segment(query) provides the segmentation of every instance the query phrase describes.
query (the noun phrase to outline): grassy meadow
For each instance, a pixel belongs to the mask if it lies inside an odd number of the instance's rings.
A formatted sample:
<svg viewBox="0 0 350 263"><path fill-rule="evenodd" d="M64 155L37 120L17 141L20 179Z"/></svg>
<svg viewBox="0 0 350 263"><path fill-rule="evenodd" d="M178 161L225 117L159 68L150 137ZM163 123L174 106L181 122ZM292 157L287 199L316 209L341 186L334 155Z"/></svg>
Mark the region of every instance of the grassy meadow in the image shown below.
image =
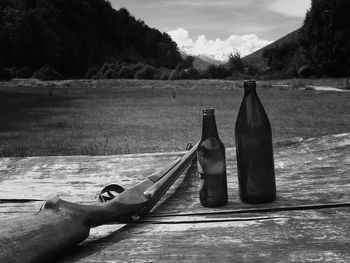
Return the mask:
<svg viewBox="0 0 350 263"><path fill-rule="evenodd" d="M188 81L148 81L126 80L103 80L99 81L77 80L54 82L43 82L32 80L15 80L0 83L0 156L74 155L99 155L174 151L183 150L188 142L195 142L200 139L201 134L202 116L201 109L205 107L215 107L219 134L226 147L234 146L234 125L243 93L241 81L216 81L210 80ZM297 137L307 138L327 134L350 132L350 92L304 90L305 85L323 85L337 87L343 87L346 83L344 79L336 80L313 80L263 81L258 83L258 94L269 116L273 131L274 141Z"/></svg>

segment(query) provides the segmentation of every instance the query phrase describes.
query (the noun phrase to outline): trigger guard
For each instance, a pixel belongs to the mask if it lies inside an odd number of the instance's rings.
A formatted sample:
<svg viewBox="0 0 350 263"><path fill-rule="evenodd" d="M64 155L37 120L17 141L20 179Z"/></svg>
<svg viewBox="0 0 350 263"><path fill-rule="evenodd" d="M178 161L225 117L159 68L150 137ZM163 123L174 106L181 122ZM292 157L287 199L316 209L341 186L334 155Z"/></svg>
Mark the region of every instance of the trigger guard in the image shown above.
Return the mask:
<svg viewBox="0 0 350 263"><path fill-rule="evenodd" d="M111 192L115 192L118 194L122 193L125 189L121 186L117 184L111 184L102 189L98 196L99 201L103 203L103 202L107 202L113 199L116 196Z"/></svg>

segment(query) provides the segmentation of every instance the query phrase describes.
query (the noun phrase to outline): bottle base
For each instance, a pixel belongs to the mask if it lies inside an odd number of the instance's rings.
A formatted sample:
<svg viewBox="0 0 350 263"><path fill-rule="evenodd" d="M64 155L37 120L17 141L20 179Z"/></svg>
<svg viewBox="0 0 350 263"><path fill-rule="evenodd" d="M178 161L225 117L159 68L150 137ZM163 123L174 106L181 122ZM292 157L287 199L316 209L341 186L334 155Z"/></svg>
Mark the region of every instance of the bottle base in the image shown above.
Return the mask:
<svg viewBox="0 0 350 263"><path fill-rule="evenodd" d="M202 201L200 202L203 207L210 207L208 208L221 207L226 206L228 204L228 200L214 200L212 201L206 200L206 202Z"/></svg>
<svg viewBox="0 0 350 263"><path fill-rule="evenodd" d="M242 202L250 204L257 204L270 203L275 201L276 200L276 196L272 196L258 197L243 197L241 196L240 198Z"/></svg>

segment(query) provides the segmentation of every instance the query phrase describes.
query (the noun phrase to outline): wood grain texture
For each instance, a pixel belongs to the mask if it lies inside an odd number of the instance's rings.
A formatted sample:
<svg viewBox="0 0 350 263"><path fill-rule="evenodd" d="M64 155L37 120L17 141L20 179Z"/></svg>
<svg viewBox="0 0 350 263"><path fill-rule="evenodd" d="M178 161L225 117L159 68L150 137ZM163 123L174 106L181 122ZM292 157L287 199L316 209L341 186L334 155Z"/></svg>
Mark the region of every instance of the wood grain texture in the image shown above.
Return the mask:
<svg viewBox="0 0 350 263"><path fill-rule="evenodd" d="M182 177L172 191L154 211L151 215L136 224L127 225L113 224L92 229L88 240L69 253L60 258L59 262L253 262L350 262L350 133L302 140L297 138L275 144L274 148L277 190L277 200L273 203L257 205L244 204L239 201L235 154L235 148L227 149L227 158L229 197L229 206L220 209L204 208L200 206L198 198L198 182L196 165L191 166L186 177ZM101 188L111 182L120 183L124 186L129 187L151 173L157 171L183 154L180 153L92 157L83 156L62 157L0 158L0 199L20 198L29 199L45 199L50 194L57 194L61 197L75 202L86 203L96 202L96 195ZM38 211L42 201L21 203L0 201L0 216L3 220ZM118 182L112 179L114 175L118 175Z"/></svg>
<svg viewBox="0 0 350 263"><path fill-rule="evenodd" d="M151 224L129 225L103 239L84 243L76 251L65 258L62 262L210 262L349 262L350 258L349 246L350 240L349 208L344 209L317 210L309 212L299 211L286 212L270 215L256 219L256 215L250 220L246 215L243 219L239 217L229 217L230 221L219 222L164 224Z"/></svg>

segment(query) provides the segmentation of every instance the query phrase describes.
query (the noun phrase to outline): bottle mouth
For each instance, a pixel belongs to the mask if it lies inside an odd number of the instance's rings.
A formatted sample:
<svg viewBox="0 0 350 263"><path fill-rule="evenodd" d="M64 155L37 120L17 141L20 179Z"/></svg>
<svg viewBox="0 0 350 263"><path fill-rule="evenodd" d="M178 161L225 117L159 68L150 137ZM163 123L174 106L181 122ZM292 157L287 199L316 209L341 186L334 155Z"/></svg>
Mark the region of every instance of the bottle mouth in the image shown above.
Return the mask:
<svg viewBox="0 0 350 263"><path fill-rule="evenodd" d="M247 89L252 88L252 89L256 88L256 81L254 80L248 80L244 81L244 88L249 88Z"/></svg>
<svg viewBox="0 0 350 263"><path fill-rule="evenodd" d="M203 114L208 115L216 113L215 112L214 108L206 108L204 109L203 110Z"/></svg>

